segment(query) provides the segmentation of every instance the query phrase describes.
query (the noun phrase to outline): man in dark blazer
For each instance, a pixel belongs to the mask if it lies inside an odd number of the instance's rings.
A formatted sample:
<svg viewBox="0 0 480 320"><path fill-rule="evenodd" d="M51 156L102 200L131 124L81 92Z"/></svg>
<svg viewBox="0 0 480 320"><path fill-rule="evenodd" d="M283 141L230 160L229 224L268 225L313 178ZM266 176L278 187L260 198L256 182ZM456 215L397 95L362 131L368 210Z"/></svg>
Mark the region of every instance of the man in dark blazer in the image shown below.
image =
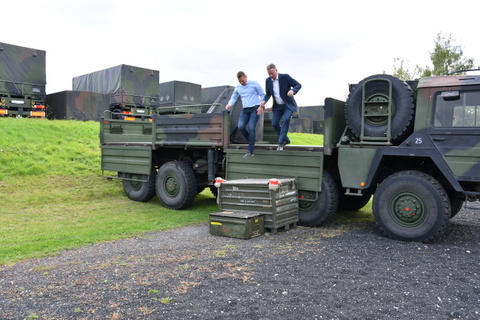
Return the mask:
<svg viewBox="0 0 480 320"><path fill-rule="evenodd" d="M269 76L266 80L266 87L265 85L266 94L263 100L259 105L263 107L272 95L273 97L273 105L272 126L279 135L277 151L282 151L286 144L290 143L288 136L289 124L293 113L297 111L297 105L293 96L301 89L301 84L291 77L290 75L278 73L276 66L272 63L267 66L267 72Z"/></svg>

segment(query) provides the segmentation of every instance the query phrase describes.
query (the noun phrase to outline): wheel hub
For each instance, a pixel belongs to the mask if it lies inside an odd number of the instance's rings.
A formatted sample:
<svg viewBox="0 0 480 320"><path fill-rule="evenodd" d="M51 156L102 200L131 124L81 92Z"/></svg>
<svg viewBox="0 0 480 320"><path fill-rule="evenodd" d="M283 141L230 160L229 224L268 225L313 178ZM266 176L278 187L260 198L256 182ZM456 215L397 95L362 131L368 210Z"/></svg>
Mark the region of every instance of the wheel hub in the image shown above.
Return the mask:
<svg viewBox="0 0 480 320"><path fill-rule="evenodd" d="M135 191L139 191L142 187L143 183L141 181L137 181L142 179L142 177L137 175L131 175L132 181L130 181L131 186Z"/></svg>
<svg viewBox="0 0 480 320"><path fill-rule="evenodd" d="M165 180L165 185L164 183L165 188L165 192L170 196L173 197L177 195L179 191L178 183L174 177L167 177Z"/></svg>
<svg viewBox="0 0 480 320"><path fill-rule="evenodd" d="M416 195L409 193L401 193L394 198L392 202L392 215L395 220L401 225L411 227L416 226L423 222L425 215L423 202Z"/></svg>
<svg viewBox="0 0 480 320"><path fill-rule="evenodd" d="M365 107L365 115L367 116L365 119L366 123L373 126L383 126L388 124L388 107L389 101L388 96L381 94L376 94L369 97L366 102Z"/></svg>
<svg viewBox="0 0 480 320"><path fill-rule="evenodd" d="M300 191L299 194L299 208L302 210L307 210L315 206L315 197L313 193L313 192L304 191Z"/></svg>

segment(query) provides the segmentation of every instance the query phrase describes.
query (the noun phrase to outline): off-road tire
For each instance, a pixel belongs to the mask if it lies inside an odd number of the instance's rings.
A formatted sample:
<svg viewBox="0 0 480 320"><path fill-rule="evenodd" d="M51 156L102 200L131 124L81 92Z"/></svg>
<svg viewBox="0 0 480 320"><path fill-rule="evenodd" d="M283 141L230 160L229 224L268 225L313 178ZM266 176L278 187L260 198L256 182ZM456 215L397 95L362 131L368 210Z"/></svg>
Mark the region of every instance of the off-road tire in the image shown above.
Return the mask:
<svg viewBox="0 0 480 320"><path fill-rule="evenodd" d="M374 195L373 208L373 214L380 229L389 237L398 240L408 241L429 242L442 232L445 228L450 216L450 203L448 195L442 185L435 179L431 176L421 172L415 171L401 171L386 178L378 187Z"/></svg>
<svg viewBox="0 0 480 320"><path fill-rule="evenodd" d="M155 195L155 188L156 170L152 167L150 175L142 175L127 173L119 173L119 177L123 178L123 183L122 181L124 191L128 198L135 201L143 202L147 202L152 199Z"/></svg>
<svg viewBox="0 0 480 320"><path fill-rule="evenodd" d="M410 86L405 82L393 76L384 74L379 74L368 77L364 79L358 84L354 86L347 99L345 110L345 118L349 129L357 138L361 138L362 114L363 88L366 82L375 79L386 79L392 82L392 105L391 128L391 142L394 143L400 140L411 131L413 124L415 105L414 93ZM385 137L388 129L388 120L387 116L380 116L378 117L366 117L364 123L364 135L371 137ZM389 93L389 86L387 82L382 80L376 81L375 80L366 84L365 101L387 101Z"/></svg>
<svg viewBox="0 0 480 320"><path fill-rule="evenodd" d="M315 193L312 191L303 191L299 190L299 225L314 227L319 225L324 222L336 212L338 204L338 189L334 180L328 172L324 171L323 173L322 186L322 191L314 195L308 193ZM312 198L316 195L316 200L304 200L307 199ZM306 198L303 198L304 194Z"/></svg>
<svg viewBox="0 0 480 320"><path fill-rule="evenodd" d="M196 178L192 168L183 162L177 161L171 161L162 165L159 169L155 184L157 196L162 204L167 208L177 210L184 209L192 204L197 194L198 186L197 188Z"/></svg>

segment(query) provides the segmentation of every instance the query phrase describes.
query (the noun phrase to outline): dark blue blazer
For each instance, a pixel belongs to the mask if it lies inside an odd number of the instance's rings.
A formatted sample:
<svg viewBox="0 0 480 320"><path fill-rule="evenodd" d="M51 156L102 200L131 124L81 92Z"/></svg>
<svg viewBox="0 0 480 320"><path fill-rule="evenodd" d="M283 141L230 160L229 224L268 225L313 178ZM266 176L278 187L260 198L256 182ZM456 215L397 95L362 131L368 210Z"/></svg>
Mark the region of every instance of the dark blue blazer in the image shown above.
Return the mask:
<svg viewBox="0 0 480 320"><path fill-rule="evenodd" d="M294 79L288 74L282 74L278 73L279 82L280 96L288 108L293 112L297 112L297 105L295 100L293 96L289 97L287 94L289 90L293 90L295 95L301 88L301 84ZM266 80L266 84L265 88L266 90L266 94L263 101L267 102L274 94L273 89L273 81L269 76ZM276 102L273 97L273 108L275 108Z"/></svg>

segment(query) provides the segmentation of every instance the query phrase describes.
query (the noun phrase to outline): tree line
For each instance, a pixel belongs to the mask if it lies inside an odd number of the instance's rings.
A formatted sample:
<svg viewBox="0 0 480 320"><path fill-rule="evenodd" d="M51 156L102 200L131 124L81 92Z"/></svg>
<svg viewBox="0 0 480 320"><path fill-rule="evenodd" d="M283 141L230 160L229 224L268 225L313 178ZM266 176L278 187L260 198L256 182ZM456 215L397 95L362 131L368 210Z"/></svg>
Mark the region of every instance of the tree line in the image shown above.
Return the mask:
<svg viewBox="0 0 480 320"><path fill-rule="evenodd" d="M451 35L444 35L439 32L434 40L434 47L433 52L430 52L430 58L433 65L423 67L416 65L412 71L406 65L404 59L400 58L394 58L393 75L403 80L413 80L417 78L444 75L454 71L465 70L469 70L474 68L474 62L473 58L468 58L464 57L462 46L457 44L455 39Z"/></svg>

